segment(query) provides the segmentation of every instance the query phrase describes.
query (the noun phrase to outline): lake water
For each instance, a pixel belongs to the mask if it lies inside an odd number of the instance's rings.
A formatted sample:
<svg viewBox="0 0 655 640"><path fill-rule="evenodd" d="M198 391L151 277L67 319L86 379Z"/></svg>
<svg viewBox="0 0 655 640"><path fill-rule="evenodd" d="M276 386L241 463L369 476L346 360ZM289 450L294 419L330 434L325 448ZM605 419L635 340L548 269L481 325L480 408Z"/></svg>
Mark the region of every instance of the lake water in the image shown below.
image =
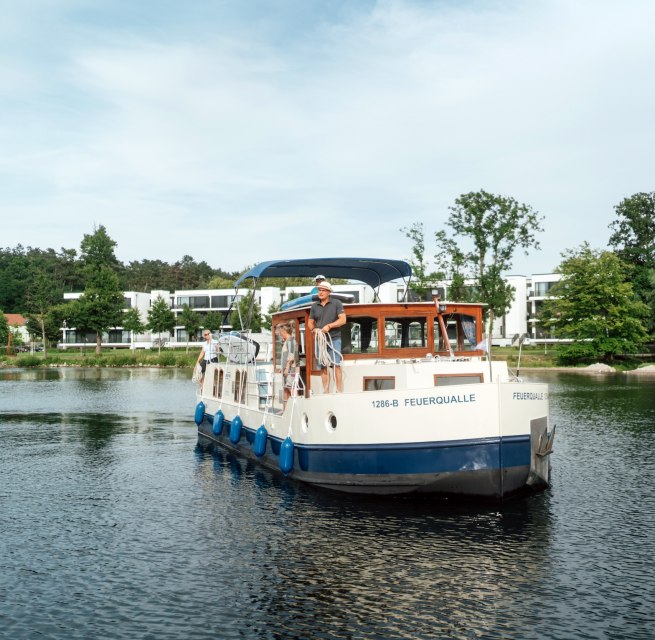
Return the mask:
<svg viewBox="0 0 655 640"><path fill-rule="evenodd" d="M551 383L551 418L557 425L551 490L497 506L436 501L361 499L314 490L271 475L232 457L199 450L193 421L194 387L187 371L67 369L0 371L0 638L258 639L559 638L655 638L655 380L536 372L525 376Z"/></svg>

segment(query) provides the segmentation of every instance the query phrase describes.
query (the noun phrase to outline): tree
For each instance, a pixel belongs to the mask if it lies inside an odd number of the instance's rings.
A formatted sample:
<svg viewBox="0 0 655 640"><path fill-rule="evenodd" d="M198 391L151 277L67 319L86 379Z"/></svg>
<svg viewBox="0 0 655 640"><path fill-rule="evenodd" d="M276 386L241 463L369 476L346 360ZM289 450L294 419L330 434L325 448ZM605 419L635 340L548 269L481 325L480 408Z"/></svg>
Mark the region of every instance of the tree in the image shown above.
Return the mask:
<svg viewBox="0 0 655 640"><path fill-rule="evenodd" d="M130 332L130 338L131 348L134 348L134 337L145 332L147 328L144 322L142 321L140 313L138 309L133 307L124 312L122 320L122 325L123 329Z"/></svg>
<svg viewBox="0 0 655 640"><path fill-rule="evenodd" d="M209 280L207 284L207 288L212 289L232 289L234 284L234 278L228 278L221 276L214 276Z"/></svg>
<svg viewBox="0 0 655 640"><path fill-rule="evenodd" d="M0 344L4 347L8 345L8 341L9 329L7 321L3 311L0 308Z"/></svg>
<svg viewBox="0 0 655 640"><path fill-rule="evenodd" d="M543 230L541 226L543 218L528 205L518 203L514 198L495 195L481 190L462 195L455 200L455 206L449 207L450 213L447 223L450 229L448 233L444 230L437 232L435 238L441 250L434 258L463 283L464 277L470 277L474 282L473 292L477 299L487 304L491 317L505 315L513 299L513 288L504 281L502 274L510 269L515 251L520 247L527 253L529 248L539 249L535 234ZM470 249L464 249L457 242L468 239Z"/></svg>
<svg viewBox="0 0 655 640"><path fill-rule="evenodd" d="M64 302L49 307L43 320L43 328L44 326L47 341L52 342L59 342L61 338L61 328L66 324L74 325L74 311L76 307L72 302ZM28 331L32 334L38 334L42 331L41 321L32 315L27 315L27 325Z"/></svg>
<svg viewBox="0 0 655 640"><path fill-rule="evenodd" d="M201 321L198 313L191 309L188 304L183 304L179 318L179 322L184 328L187 336L186 347L186 352L188 352L189 346L189 339L190 335L195 333L201 327Z"/></svg>
<svg viewBox="0 0 655 640"><path fill-rule="evenodd" d="M118 244L108 235L105 226L101 225L94 228L94 234L85 234L81 243L81 259L84 269L89 273L101 267L107 267L119 274L122 269L122 265L115 256L114 247Z"/></svg>
<svg viewBox="0 0 655 640"><path fill-rule="evenodd" d="M212 332L214 332L222 328L224 321L224 317L221 313L214 311L207 313L202 319L202 324L203 328L208 329Z"/></svg>
<svg viewBox="0 0 655 640"><path fill-rule="evenodd" d="M148 320L147 325L150 330L157 333L159 337L158 342L158 351L161 352L161 333L166 332L171 333L176 325L176 318L174 313L162 297L158 296L152 304L148 312Z"/></svg>
<svg viewBox="0 0 655 640"><path fill-rule="evenodd" d="M96 354L101 354L102 333L111 328L120 326L123 318L124 296L119 284L118 275L108 267L101 265L88 281L84 292L77 302L74 321L76 328L93 331L96 335Z"/></svg>
<svg viewBox="0 0 655 640"><path fill-rule="evenodd" d="M633 283L634 289L639 298L650 307L650 313L646 322L651 334L655 331L655 192L647 193L641 192L621 201L615 208L618 219L609 225L613 232L609 240L609 245L614 248L618 256L626 263L632 266L632 272L629 277Z"/></svg>
<svg viewBox="0 0 655 640"><path fill-rule="evenodd" d="M420 299L424 300L427 294L431 291L437 280L443 278L443 274L430 271L426 261L425 252L424 227L422 222L415 222L410 226L399 229L412 241L412 257L409 261L412 271L412 279L410 282L410 289L416 293Z"/></svg>
<svg viewBox="0 0 655 640"><path fill-rule="evenodd" d="M642 347L648 336L642 319L647 312L647 306L636 298L631 283L626 280L630 268L612 252L593 250L585 243L578 249L565 252L559 270L563 276L562 280L553 286L550 293L554 298L544 301L539 321L547 328L551 329L555 337L574 340L571 345L558 345L558 356L561 362L568 364L578 361L594 359L611 362L617 355L635 353Z"/></svg>
<svg viewBox="0 0 655 640"><path fill-rule="evenodd" d="M76 328L96 332L96 355L101 353L102 334L109 329L120 325L123 319L124 297L119 278L121 266L114 253L115 241L109 237L104 226L95 227L93 234L85 234L81 243L81 258L86 279L85 291L76 303L74 320Z"/></svg>
<svg viewBox="0 0 655 640"><path fill-rule="evenodd" d="M34 318L38 324L43 346L43 356L47 356L47 346L48 338L46 328L46 319L49 309L61 300L63 292L56 282L44 271L38 271L33 275L31 283L27 289L26 300L26 308L30 317Z"/></svg>
<svg viewBox="0 0 655 640"><path fill-rule="evenodd" d="M272 315L280 311L281 307L280 303L273 302L269 306L262 322L262 328L270 330L272 329Z"/></svg>
<svg viewBox="0 0 655 640"><path fill-rule="evenodd" d="M262 324L261 311L259 305L254 300L251 294L249 294L241 297L237 304L237 308L232 311L230 318L230 323L235 330L249 330L255 333L261 331Z"/></svg>

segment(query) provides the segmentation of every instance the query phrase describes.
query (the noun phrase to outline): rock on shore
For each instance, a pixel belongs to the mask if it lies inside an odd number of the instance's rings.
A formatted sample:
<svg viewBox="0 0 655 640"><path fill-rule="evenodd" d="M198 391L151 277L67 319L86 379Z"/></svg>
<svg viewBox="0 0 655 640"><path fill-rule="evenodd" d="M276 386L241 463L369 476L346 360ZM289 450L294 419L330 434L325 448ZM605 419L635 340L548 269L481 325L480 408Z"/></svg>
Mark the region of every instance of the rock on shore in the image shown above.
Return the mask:
<svg viewBox="0 0 655 640"><path fill-rule="evenodd" d="M626 372L632 375L651 375L655 376L655 365L646 365L648 366L641 367L637 369Z"/></svg>
<svg viewBox="0 0 655 640"><path fill-rule="evenodd" d="M613 367L603 363L595 363L586 367L585 370L595 373L612 373L617 370Z"/></svg>

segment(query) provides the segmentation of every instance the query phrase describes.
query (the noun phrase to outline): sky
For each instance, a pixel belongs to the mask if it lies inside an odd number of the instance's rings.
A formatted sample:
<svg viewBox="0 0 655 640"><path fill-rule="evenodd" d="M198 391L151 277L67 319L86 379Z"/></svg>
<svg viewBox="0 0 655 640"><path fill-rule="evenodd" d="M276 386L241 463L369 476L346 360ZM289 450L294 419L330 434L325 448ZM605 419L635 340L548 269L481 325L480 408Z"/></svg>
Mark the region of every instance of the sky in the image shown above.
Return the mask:
<svg viewBox="0 0 655 640"><path fill-rule="evenodd" d="M172 263L187 255L227 271L240 271L263 260L334 256L410 258L412 245L400 229L423 222L427 257L436 253L433 232L447 228L448 211L459 195L482 189L526 204L543 216L544 231L536 234L541 250L517 251L510 274L550 273L561 261L563 252L587 242L594 248L606 249L617 204L634 193L655 191L652 151L655 146L655 37L655 2L646 0L300 0L2 0L0 12L0 247L74 248L100 224L117 243L116 256L122 261L157 259Z"/></svg>

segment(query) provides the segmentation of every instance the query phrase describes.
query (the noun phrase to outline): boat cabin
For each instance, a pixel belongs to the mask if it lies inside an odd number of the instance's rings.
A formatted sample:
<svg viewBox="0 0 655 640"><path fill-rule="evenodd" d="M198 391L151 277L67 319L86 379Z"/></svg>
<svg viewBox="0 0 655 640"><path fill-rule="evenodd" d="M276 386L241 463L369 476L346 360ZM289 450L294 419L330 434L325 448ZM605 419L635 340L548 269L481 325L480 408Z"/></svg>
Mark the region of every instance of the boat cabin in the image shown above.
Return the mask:
<svg viewBox="0 0 655 640"><path fill-rule="evenodd" d="M433 302L381 304L344 304L347 321L341 328L342 353L344 365L388 361L392 362L438 358L457 359L484 356L484 351L478 347L482 339L482 304L440 302L436 297ZM315 357L313 339L307 328L311 304L302 307L277 313L273 317L272 330L275 338L274 367L279 370L283 341L277 329L279 325L291 321L294 327L296 341L299 347L301 388L308 397L310 392L312 376L320 376L320 370Z"/></svg>

